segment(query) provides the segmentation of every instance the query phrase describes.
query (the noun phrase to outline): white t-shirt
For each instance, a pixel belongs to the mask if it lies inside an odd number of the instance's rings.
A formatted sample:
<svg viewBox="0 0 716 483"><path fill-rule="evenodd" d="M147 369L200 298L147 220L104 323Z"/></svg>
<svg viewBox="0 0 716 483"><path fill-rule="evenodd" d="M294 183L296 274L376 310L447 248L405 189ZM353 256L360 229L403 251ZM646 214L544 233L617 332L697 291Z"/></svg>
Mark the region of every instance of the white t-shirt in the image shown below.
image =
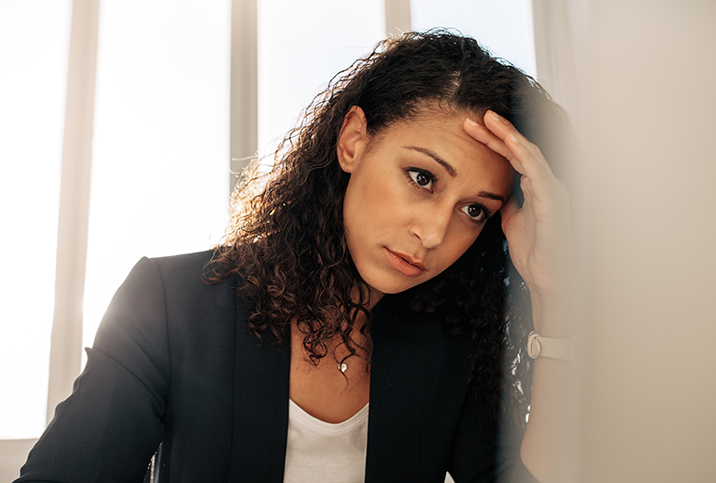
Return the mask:
<svg viewBox="0 0 716 483"><path fill-rule="evenodd" d="M364 482L365 474L369 403L348 420L335 424L322 421L308 414L293 401L289 399L289 418L284 483L311 483L327 481L339 483Z"/></svg>

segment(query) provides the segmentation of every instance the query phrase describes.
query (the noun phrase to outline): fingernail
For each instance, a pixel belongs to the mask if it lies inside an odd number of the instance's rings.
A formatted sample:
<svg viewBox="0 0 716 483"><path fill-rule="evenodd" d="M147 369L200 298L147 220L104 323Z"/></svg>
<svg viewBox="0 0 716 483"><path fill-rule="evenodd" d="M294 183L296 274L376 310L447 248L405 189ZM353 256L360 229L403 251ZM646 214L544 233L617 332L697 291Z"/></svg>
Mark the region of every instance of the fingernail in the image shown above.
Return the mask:
<svg viewBox="0 0 716 483"><path fill-rule="evenodd" d="M490 111L490 114L493 120L498 122L502 122L502 118L497 114L493 111Z"/></svg>
<svg viewBox="0 0 716 483"><path fill-rule="evenodd" d="M471 125L472 126L478 126L479 124L475 121L469 118L466 118L467 123Z"/></svg>

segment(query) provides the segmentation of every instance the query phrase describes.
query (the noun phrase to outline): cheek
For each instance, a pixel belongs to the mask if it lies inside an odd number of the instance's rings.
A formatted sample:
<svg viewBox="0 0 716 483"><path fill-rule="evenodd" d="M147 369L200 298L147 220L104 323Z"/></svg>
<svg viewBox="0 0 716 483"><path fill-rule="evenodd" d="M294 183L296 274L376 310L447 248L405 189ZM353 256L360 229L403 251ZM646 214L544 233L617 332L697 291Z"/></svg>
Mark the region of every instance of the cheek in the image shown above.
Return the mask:
<svg viewBox="0 0 716 483"><path fill-rule="evenodd" d="M384 219L384 209L381 209L381 199L370 183L363 183L361 179L352 178L349 184L344 197L343 215L345 235L349 250L355 261L361 257L364 251L369 249L376 241L384 230L384 224L389 221Z"/></svg>
<svg viewBox="0 0 716 483"><path fill-rule="evenodd" d="M404 201L400 193L400 187L390 173L375 169L370 172L360 172L352 174L344 198L344 221L347 226L359 227L364 230L369 230L373 227L386 224L391 225L397 222L397 215L404 210Z"/></svg>
<svg viewBox="0 0 716 483"><path fill-rule="evenodd" d="M354 182L355 178L351 178L344 197L344 205L343 209L344 223L346 229L353 230L364 225L366 221L369 217L373 207L370 206L371 194L359 183Z"/></svg>

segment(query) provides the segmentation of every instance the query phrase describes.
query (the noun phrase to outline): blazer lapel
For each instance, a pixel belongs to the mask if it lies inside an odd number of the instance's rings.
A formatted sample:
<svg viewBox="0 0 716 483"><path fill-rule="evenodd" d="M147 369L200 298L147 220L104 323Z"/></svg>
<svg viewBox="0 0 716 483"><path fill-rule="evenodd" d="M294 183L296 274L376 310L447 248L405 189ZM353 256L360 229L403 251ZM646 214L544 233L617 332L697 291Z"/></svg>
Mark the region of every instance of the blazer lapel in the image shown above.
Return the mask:
<svg viewBox="0 0 716 483"><path fill-rule="evenodd" d="M421 470L425 391L425 383L427 343L419 324L410 323L404 316L380 304L375 310L371 333L374 343L372 358L366 477L366 482L392 481L420 481Z"/></svg>
<svg viewBox="0 0 716 483"><path fill-rule="evenodd" d="M243 327L249 312L240 299L237 304L237 319L235 356L233 432L231 454L231 481L264 482L283 482L288 422L290 354L288 341L277 348L271 342L266 340L259 346L256 338L247 334Z"/></svg>
<svg viewBox="0 0 716 483"><path fill-rule="evenodd" d="M426 419L434 416L435 407L428 407L429 391L446 389L451 395L457 390L458 414L464 397L466 374L459 374L457 389L442 383L443 378L452 379L458 377L436 370L430 354L435 351L435 343L440 344L441 333L425 324L410 320L402 310L394 310L399 304L386 300L376 306L371 332L373 342L366 470L365 482L403 481L420 482L431 472L424 467L432 458L425 437L433 431L426 426ZM237 320L234 383L234 412L231 454L231 481L283 482L288 424L290 357L290 340L275 348L269 341L257 346L257 339L245 333L244 326L248 311L240 299L237 304ZM455 346L456 353L463 353L459 346Z"/></svg>

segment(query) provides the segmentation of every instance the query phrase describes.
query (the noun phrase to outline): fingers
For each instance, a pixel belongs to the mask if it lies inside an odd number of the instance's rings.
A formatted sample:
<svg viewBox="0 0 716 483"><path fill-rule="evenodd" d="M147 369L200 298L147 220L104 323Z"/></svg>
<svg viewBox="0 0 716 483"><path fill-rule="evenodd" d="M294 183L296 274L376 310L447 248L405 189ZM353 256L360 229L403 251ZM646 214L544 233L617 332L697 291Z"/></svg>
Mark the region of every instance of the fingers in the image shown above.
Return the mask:
<svg viewBox="0 0 716 483"><path fill-rule="evenodd" d="M483 118L484 126L470 119L465 120L464 130L473 137L507 159L517 171L524 175L533 177L540 175L540 171L546 172L552 175L551 168L542 154L538 146L532 143L513 126L508 120L488 109Z"/></svg>
<svg viewBox="0 0 716 483"><path fill-rule="evenodd" d="M463 125L466 132L472 137L485 145L508 160L514 169L521 174L525 174L522 164L519 158L505 143L486 127L468 118L467 118Z"/></svg>
<svg viewBox="0 0 716 483"><path fill-rule="evenodd" d="M490 110L488 110L483 118L485 125L494 135L508 144L517 147L518 150L523 150L527 153L544 169L551 172L551 168L542 154L538 146L529 141L526 137L515 128L514 125L505 118Z"/></svg>
<svg viewBox="0 0 716 483"><path fill-rule="evenodd" d="M504 138L501 138L487 126L479 124L471 119L466 119L463 125L466 132L471 136L508 160L513 168L521 175L536 179L544 178L545 173L552 173L538 148L531 143L512 126L513 133L494 129Z"/></svg>
<svg viewBox="0 0 716 483"><path fill-rule="evenodd" d="M484 126L470 119L466 119L463 125L466 132L472 137L507 159L516 171L522 174L521 184L526 195L547 199L550 193L562 184L554 175L549 165L538 147L522 135L508 120L488 109L484 117Z"/></svg>

